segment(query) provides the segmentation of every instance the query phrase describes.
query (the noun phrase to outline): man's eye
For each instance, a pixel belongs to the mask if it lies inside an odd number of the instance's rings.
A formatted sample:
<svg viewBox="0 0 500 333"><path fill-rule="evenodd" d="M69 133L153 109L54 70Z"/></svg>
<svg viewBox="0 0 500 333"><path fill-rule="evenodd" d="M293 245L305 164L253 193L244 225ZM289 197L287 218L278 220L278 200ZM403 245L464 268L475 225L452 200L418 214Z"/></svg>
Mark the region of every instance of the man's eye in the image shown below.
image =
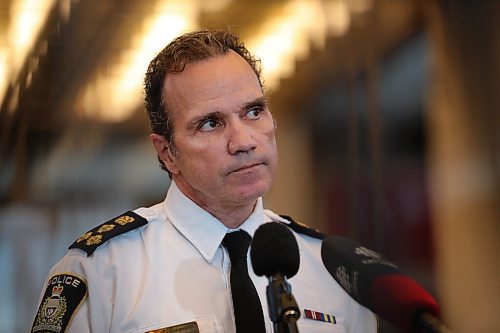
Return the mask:
<svg viewBox="0 0 500 333"><path fill-rule="evenodd" d="M255 107L251 109L247 112L247 117L250 119L256 120L254 119L259 119L262 112L262 108L260 107Z"/></svg>
<svg viewBox="0 0 500 333"><path fill-rule="evenodd" d="M220 121L219 121L215 119L209 119L205 121L201 123L201 124L199 127L200 130L205 132L209 132L214 130L219 126L221 125Z"/></svg>

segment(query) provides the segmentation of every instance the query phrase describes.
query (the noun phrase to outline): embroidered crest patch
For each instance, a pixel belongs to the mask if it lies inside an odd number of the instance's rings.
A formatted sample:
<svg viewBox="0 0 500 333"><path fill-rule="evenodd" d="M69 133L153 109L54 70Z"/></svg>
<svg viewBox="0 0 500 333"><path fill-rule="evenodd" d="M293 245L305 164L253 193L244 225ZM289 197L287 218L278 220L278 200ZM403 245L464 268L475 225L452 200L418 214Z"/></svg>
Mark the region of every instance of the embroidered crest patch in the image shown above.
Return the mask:
<svg viewBox="0 0 500 333"><path fill-rule="evenodd" d="M40 305L31 330L32 333L37 332L61 333L65 331L73 315L84 300L87 294L87 286L84 280L72 274L61 274L53 276L49 279L48 284Z"/></svg>

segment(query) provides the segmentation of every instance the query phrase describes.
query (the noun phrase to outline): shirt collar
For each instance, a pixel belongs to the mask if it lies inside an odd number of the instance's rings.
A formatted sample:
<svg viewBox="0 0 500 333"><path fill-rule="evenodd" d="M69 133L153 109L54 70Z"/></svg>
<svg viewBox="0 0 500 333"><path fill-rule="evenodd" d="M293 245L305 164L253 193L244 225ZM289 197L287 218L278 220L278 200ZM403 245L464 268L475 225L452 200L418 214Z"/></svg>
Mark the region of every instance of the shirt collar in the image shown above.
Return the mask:
<svg viewBox="0 0 500 333"><path fill-rule="evenodd" d="M211 263L226 233L230 230L216 218L196 204L182 193L177 186L174 181L172 181L165 200L163 204L166 215L174 226L200 253L207 261ZM238 228L243 230L253 237L256 230L260 225L264 223L265 216L262 202L262 198L259 198L253 212L243 224Z"/></svg>

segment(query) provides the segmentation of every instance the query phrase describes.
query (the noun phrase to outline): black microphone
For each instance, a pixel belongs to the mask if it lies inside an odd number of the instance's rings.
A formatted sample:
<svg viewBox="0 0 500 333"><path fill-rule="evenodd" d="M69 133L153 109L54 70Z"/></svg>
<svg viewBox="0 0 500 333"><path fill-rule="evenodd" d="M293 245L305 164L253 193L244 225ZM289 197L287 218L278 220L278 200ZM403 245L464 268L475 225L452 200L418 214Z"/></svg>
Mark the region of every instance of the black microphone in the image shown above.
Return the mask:
<svg viewBox="0 0 500 333"><path fill-rule="evenodd" d="M396 265L390 262L374 251L362 246L354 241L340 236L331 236L324 239L321 248L321 254L323 262L328 271L347 293L360 303L390 323L406 332L418 332L441 333L450 332L438 319L440 311L439 306L434 298L414 280L400 271Z"/></svg>
<svg viewBox="0 0 500 333"><path fill-rule="evenodd" d="M261 276L266 275L269 279L269 284L266 290L270 318L273 322L275 332L286 332L293 333L298 332L296 322L300 317L300 311L291 290L291 285L286 281L293 276L299 271L300 259L298 246L294 236L290 230L283 224L275 222L270 222L262 225L257 229L253 237L250 252L253 269L256 275Z"/></svg>

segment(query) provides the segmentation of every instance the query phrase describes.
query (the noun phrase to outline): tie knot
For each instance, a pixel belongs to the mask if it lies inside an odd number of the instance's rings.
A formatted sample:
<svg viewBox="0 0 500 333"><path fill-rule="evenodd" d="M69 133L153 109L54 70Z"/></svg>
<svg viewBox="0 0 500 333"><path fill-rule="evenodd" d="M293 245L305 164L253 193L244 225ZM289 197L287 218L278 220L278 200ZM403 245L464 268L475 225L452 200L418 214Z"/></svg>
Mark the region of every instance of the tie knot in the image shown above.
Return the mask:
<svg viewBox="0 0 500 333"><path fill-rule="evenodd" d="M222 243L229 253L230 259L233 264L237 260L244 258L246 259L247 251L249 247L251 240L251 236L243 230L238 230L238 231L227 233L224 238Z"/></svg>

